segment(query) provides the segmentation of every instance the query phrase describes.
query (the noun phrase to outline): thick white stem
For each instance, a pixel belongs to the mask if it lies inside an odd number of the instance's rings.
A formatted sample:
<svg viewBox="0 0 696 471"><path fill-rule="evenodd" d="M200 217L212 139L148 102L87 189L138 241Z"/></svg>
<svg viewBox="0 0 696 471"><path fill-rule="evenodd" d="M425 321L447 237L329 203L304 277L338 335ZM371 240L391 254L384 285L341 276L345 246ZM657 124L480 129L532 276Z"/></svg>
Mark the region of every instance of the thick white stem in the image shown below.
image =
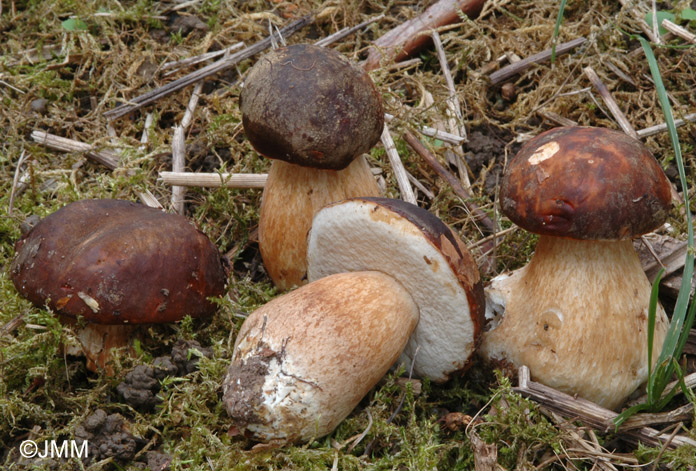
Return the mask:
<svg viewBox="0 0 696 471"><path fill-rule="evenodd" d="M570 394L576 394L611 409L616 408L647 379L647 338L648 308L651 288L630 241L583 241L541 236L531 263L509 275L504 275L493 280L486 291L492 314L496 305L503 318L494 319L491 330L484 335L481 351L483 356L492 361L506 361L517 367L527 364L535 380ZM668 325L664 310L658 305L654 352L659 353Z"/></svg>

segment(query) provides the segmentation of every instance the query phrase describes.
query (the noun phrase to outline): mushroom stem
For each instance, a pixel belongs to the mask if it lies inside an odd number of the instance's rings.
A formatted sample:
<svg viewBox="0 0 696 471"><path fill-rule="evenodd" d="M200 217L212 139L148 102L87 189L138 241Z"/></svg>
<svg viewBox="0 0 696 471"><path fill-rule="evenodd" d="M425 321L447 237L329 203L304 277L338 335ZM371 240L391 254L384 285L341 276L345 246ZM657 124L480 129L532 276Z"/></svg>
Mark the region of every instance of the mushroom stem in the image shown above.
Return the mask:
<svg viewBox="0 0 696 471"><path fill-rule="evenodd" d="M328 434L350 413L397 359L420 318L418 307L406 289L391 276L374 270L328 276L276 298L249 315L236 338L232 360L223 383L223 402L232 419L233 424L254 440L279 444L308 441Z"/></svg>
<svg viewBox="0 0 696 471"><path fill-rule="evenodd" d="M630 240L618 241L588 241L541 235L534 255L528 265L510 274L495 278L487 289L487 315L491 329L485 333L480 352L488 360L509 362L516 368L526 364L536 380L559 390L580 396L610 409L615 409L648 378L647 346L648 310L651 288ZM653 350L655 360L665 338L668 324L663 308L658 304Z"/></svg>
<svg viewBox="0 0 696 471"><path fill-rule="evenodd" d="M378 196L380 192L379 188L364 157L360 156L343 170L327 170L305 167L278 160L273 160L264 190L260 212L259 231L259 244L264 263L272 280L279 289L284 290L305 284L307 267L306 257L307 245L306 238L315 213L327 204L358 196Z"/></svg>
<svg viewBox="0 0 696 471"><path fill-rule="evenodd" d="M80 343L81 348L76 349L68 346L65 351L69 354L84 355L86 359L86 368L94 373L102 369L109 376L113 375L113 368L110 363L114 349L123 348L131 355L135 353L131 342L138 326L131 324L112 325L89 323L84 326L79 326L73 318L66 316L60 316L62 324L73 326L77 338Z"/></svg>

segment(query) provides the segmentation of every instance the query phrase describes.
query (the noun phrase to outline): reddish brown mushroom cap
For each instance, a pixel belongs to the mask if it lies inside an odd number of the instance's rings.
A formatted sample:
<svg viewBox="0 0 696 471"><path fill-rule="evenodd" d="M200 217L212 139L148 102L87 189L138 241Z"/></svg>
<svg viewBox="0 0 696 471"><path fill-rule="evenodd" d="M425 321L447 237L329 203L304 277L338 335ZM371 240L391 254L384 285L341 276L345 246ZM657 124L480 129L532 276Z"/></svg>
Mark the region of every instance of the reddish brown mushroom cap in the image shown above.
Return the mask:
<svg viewBox="0 0 696 471"><path fill-rule="evenodd" d="M561 127L544 132L526 143L509 164L501 188L502 210L511 220L524 229L538 234L583 239L607 240L628 239L652 231L666 220L671 204L670 184L655 158L643 144L623 133L607 129L587 127Z"/></svg>
<svg viewBox="0 0 696 471"><path fill-rule="evenodd" d="M245 133L250 142L259 153L267 157L309 167L339 170L345 168L356 157L369 150L379 140L383 127L384 114L380 96L369 75L336 52L326 48L307 44L300 44L278 49L262 57L249 72L240 96L240 105Z"/></svg>
<svg viewBox="0 0 696 471"><path fill-rule="evenodd" d="M86 200L70 204L48 216L16 243L16 255L11 268L11 277L19 292L37 306L48 305L58 313L73 317L82 316L89 322L104 324L174 322L188 315L197 317L211 313L215 307L207 298L223 294L226 282L226 268L217 249L207 237L191 225L186 218L130 202L114 200Z"/></svg>

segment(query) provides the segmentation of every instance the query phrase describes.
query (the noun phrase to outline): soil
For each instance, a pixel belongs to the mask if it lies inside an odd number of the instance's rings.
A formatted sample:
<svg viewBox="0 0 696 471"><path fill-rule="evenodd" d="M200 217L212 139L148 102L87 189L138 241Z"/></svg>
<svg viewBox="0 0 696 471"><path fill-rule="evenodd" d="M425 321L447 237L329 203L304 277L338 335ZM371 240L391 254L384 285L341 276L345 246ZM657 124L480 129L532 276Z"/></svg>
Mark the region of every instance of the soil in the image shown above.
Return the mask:
<svg viewBox="0 0 696 471"><path fill-rule="evenodd" d="M340 1L136 2L80 2L58 0L51 2L0 2L0 203L0 428L0 468L10 471L36 469L62 471L82 468L75 461L20 457L19 447L24 440L75 439L89 442L89 457L81 466L92 471L194 469L472 469L486 452L489 461L497 443L497 469L586 469L611 466L597 460L597 453L608 453L616 469L635 469L636 464L693 470L693 450L640 449L616 435L594 434L543 412L511 391L508 380L477 363L465 375L440 386L424 381L418 395L388 375L331 436L301 447L249 452L252 444L236 432L222 402L222 380L230 364L235 337L246 315L281 293L271 285L258 249L258 212L261 190L225 188L186 188L184 215L229 257L232 269L225 295L215 300L215 316L145 329L136 357L123 356L114 365L114 377L87 371L83 359L64 354L64 345L75 341L73 331L60 325L46 306L34 306L19 296L8 277L16 240L40 219L73 201L90 198L112 198L136 201L146 189L169 211L172 188L158 179L159 172L171 170L173 127L181 124L194 87L189 86L127 116L107 121L103 113L174 81L211 62L185 67L169 75L163 64L226 48L242 40L247 48L309 12L316 12L312 24L283 39L289 44L312 42L381 14L381 18L328 46L359 64L373 42L437 1ZM387 124L406 169L427 191L417 190L417 203L451 226L471 250L486 279L525 264L533 251L535 237L516 228L499 212L499 182L508 162L526 140L563 122L620 129L619 122L583 70L592 66L634 129L639 131L665 122L647 58L637 38L647 36L643 19L652 2L568 2L559 30L558 43L584 37L587 42L554 60L531 65L499 84L491 84L490 73L552 47L559 1L485 0L480 15L439 29L459 104L467 139L458 147L416 132L425 125L449 132L447 104L451 96L435 49L430 43L412 54L415 64L386 65L369 73L393 119ZM255 152L245 136L239 107L240 83L262 54L256 54L204 80L201 96L185 135L186 171L267 173L270 162ZM667 34L660 45L651 44L676 119L696 112L696 54L684 39ZM401 137L406 130L414 133L462 182L456 155L461 156L471 183L469 199L457 194ZM120 154L120 167L113 173L92 160L90 152L51 149L31 136L34 131L45 131ZM668 133L662 132L641 136L683 198L674 149ZM689 187L696 181L696 124L688 123L677 129ZM368 161L384 184L386 196L399 198L400 191L381 143L369 152ZM657 236L670 239L670 244L656 244L657 250L687 238L683 207L677 203ZM466 204L470 198L504 231L490 251L492 234L479 225ZM657 9L677 13L676 22L696 34L696 22L678 16L696 2L658 1ZM663 283L659 298L670 313L675 303L678 269L671 288ZM266 365L261 360L249 370L249 390L256 388ZM696 341L692 335L683 364L696 370ZM696 436L692 415L683 419L679 434ZM641 259L648 265L652 256L641 247ZM676 399L666 409L675 409L688 401ZM567 452L591 446L593 453ZM657 424L668 435L674 426ZM146 128L148 114L155 124Z"/></svg>

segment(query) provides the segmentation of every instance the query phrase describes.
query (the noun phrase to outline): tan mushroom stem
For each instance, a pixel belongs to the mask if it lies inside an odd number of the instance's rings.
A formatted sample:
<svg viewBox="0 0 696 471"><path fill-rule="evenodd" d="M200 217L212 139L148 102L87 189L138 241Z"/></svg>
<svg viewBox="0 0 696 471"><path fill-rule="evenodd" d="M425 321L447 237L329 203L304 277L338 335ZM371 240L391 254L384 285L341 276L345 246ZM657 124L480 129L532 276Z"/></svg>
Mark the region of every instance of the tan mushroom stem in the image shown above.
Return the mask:
<svg viewBox="0 0 696 471"><path fill-rule="evenodd" d="M113 367L111 363L115 349L121 349L125 352L132 355L135 353L132 343L137 327L136 325L123 324L119 325L111 325L91 323L81 326L73 318L66 316L60 316L61 324L72 326L80 346L66 345L65 349L67 354L79 356L84 355L87 369L93 372L101 370L108 375L113 375Z"/></svg>
<svg viewBox="0 0 696 471"><path fill-rule="evenodd" d="M223 402L236 427L255 440L279 444L308 441L328 434L350 413L397 359L418 322L419 314L418 307L404 287L391 277L379 272L370 271L338 274L323 278L277 298L251 313L242 326L235 342L232 361L223 383Z"/></svg>
<svg viewBox="0 0 696 471"><path fill-rule="evenodd" d="M259 244L264 263L272 280L279 289L286 290L306 283L307 264L306 260L307 244L307 235L315 213L328 204L357 196L378 196L381 192L364 157L360 156L343 170L328 170L305 167L278 160L273 160L262 198L259 226Z"/></svg>
<svg viewBox="0 0 696 471"><path fill-rule="evenodd" d="M493 280L487 290L487 317L500 316L491 320L492 329L485 333L481 348L482 355L489 360L510 362L515 368L526 364L536 380L560 390L588 399L609 409L615 409L648 378L647 343L648 311L651 286L644 273L631 241L586 241L541 235L534 256L528 265L508 275L502 275ZM655 358L659 353L667 331L668 322L663 309L658 305L653 351Z"/></svg>

